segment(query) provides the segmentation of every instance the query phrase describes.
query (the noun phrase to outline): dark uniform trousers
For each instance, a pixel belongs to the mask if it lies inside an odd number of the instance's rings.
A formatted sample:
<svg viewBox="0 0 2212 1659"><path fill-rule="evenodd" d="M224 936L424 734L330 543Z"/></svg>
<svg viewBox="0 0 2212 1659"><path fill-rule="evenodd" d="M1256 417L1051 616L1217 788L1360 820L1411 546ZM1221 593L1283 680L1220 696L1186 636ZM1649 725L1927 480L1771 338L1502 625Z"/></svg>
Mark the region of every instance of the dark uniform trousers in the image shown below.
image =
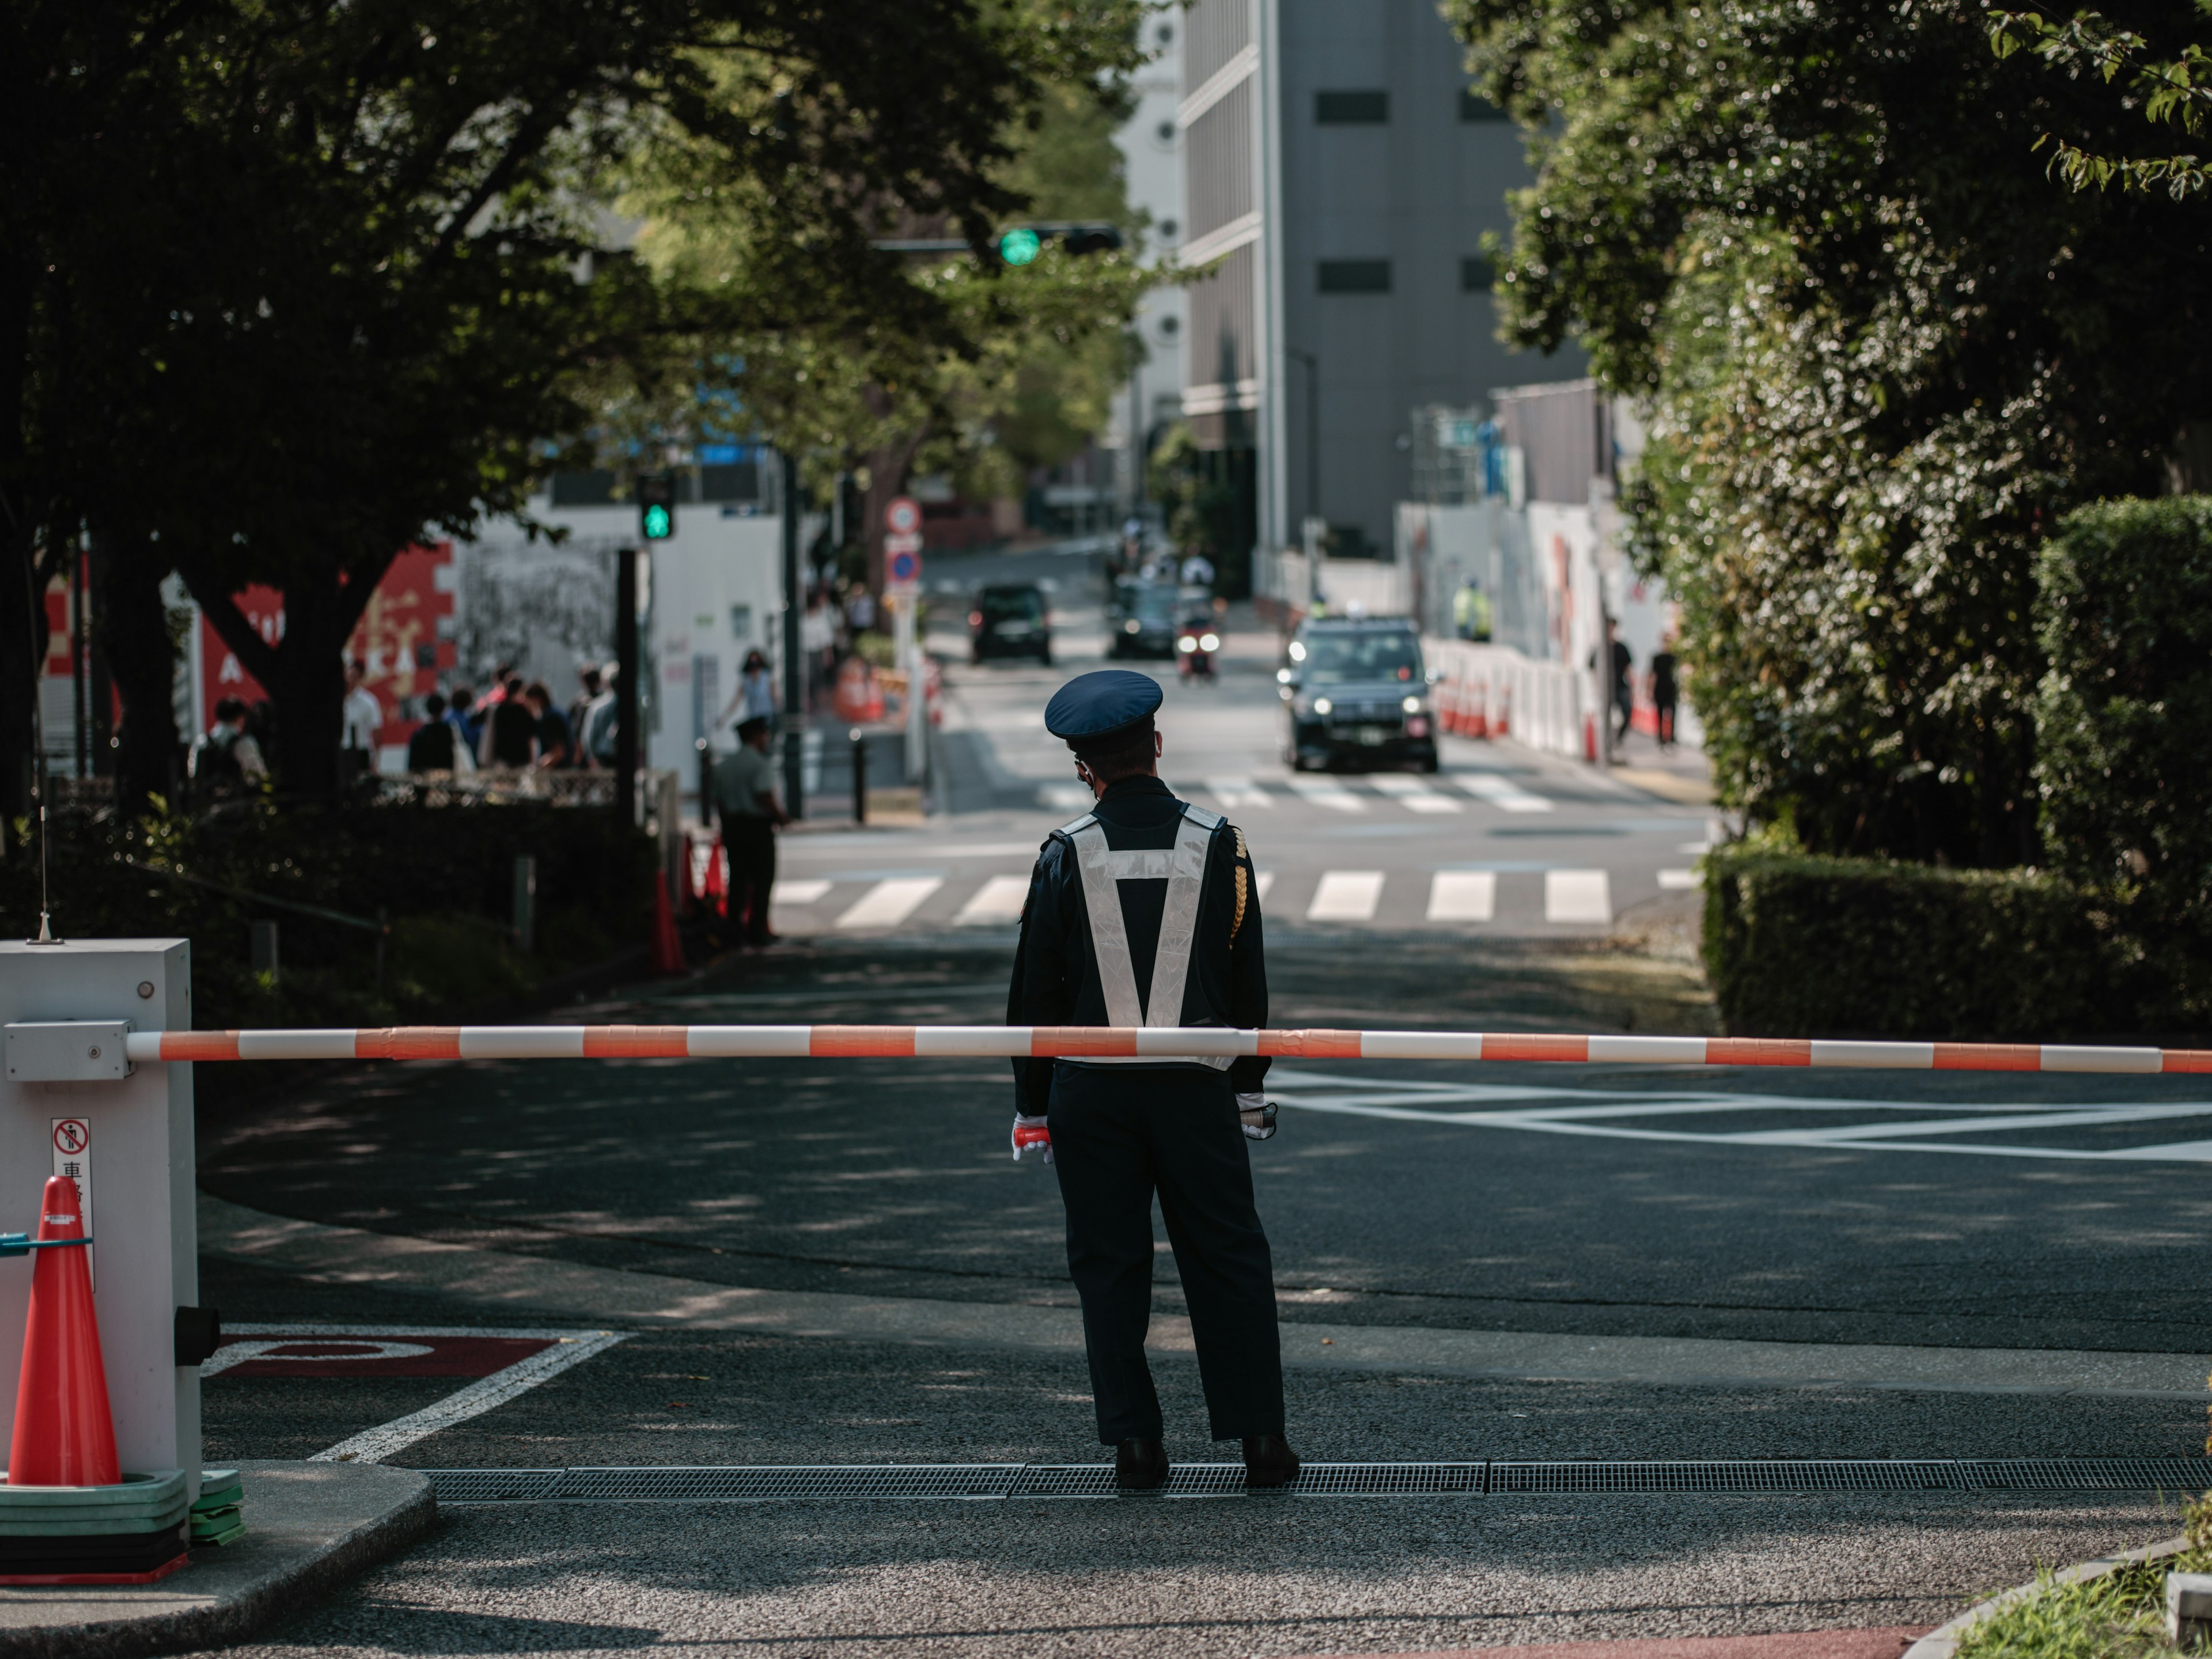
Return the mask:
<svg viewBox="0 0 2212 1659"><path fill-rule="evenodd" d="M1155 1266L1151 1206L1156 1191L1188 1302L1213 1438L1230 1439L1284 1432L1285 1415L1270 1250L1256 1211L1246 1141L1227 1076L1208 1069L1059 1065L1051 1080L1048 1121L1066 1214L1069 1263L1081 1301L1101 1441L1162 1437L1163 1414L1144 1352Z"/></svg>
<svg viewBox="0 0 2212 1659"><path fill-rule="evenodd" d="M723 838L729 861L728 915L732 923L742 925L744 937L752 943L763 943L769 937L769 902L775 875L777 855L774 823L767 817L731 813L723 815Z"/></svg>

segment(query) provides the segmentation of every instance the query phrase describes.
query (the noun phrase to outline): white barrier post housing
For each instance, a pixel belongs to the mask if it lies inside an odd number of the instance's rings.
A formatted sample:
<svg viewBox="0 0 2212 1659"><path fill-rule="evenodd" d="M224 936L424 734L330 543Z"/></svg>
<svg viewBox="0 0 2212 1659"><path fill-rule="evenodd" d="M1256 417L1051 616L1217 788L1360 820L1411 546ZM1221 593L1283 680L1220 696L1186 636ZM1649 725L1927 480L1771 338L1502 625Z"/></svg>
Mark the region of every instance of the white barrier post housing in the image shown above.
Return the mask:
<svg viewBox="0 0 2212 1659"><path fill-rule="evenodd" d="M74 1161L90 1178L84 1193L99 1330L120 1462L125 1472L181 1469L195 1501L202 1468L198 1353L179 1352L179 1334L198 1319L192 1066L173 1064L132 1065L125 1056L125 1032L191 1029L188 943L183 939L116 939L40 944L0 941L0 1022L6 1046L0 1079L0 1231L36 1233L44 1182ZM0 1261L0 1437L13 1428L33 1256Z"/></svg>

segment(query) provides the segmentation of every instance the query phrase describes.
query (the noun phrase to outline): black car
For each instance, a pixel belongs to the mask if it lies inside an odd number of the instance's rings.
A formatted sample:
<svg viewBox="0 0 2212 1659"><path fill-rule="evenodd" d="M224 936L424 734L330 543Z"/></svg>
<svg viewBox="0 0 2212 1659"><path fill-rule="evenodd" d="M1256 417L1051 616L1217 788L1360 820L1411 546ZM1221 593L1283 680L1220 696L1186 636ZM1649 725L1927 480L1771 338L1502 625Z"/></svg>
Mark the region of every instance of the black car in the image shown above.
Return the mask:
<svg viewBox="0 0 2212 1659"><path fill-rule="evenodd" d="M1051 661L1050 617L1043 591L1035 583L988 585L979 591L969 615L972 659L979 663L991 657L1033 657L1048 666Z"/></svg>
<svg viewBox="0 0 2212 1659"><path fill-rule="evenodd" d="M1173 584L1126 580L1116 584L1115 599L1108 611L1109 656L1115 658L1149 657L1171 659L1176 656L1178 628L1183 619L1179 588Z"/></svg>
<svg viewBox="0 0 2212 1659"><path fill-rule="evenodd" d="M1328 769L1348 763L1368 768L1410 766L1431 773L1439 766L1434 715L1417 629L1407 620L1321 619L1304 623L1290 642L1278 678L1286 708L1283 761L1295 769Z"/></svg>

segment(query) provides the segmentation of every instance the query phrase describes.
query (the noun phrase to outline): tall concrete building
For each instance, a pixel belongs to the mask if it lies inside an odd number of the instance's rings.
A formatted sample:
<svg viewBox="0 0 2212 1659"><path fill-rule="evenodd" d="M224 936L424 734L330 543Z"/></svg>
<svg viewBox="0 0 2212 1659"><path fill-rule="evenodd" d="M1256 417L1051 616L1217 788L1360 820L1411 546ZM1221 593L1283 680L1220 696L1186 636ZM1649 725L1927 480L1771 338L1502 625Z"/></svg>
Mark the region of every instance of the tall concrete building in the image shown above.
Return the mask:
<svg viewBox="0 0 2212 1659"><path fill-rule="evenodd" d="M1145 39L1150 62L1132 79L1133 112L1115 137L1123 161L1127 201L1149 217L1145 236L1149 258L1173 257L1185 234L1184 133L1177 119L1181 95L1181 64L1185 14L1178 8L1147 19ZM1161 429L1182 415L1188 316L1187 294L1181 286L1162 286L1148 293L1133 322L1145 356L1117 403L1105 441L1123 459L1119 477L1125 509L1140 507L1141 468L1132 463Z"/></svg>
<svg viewBox="0 0 2212 1659"><path fill-rule="evenodd" d="M1196 0L1182 15L1182 100L1186 210L1178 254L1187 266L1220 260L1217 273L1189 289L1183 410L1200 442L1249 493L1252 532L1262 546L1296 544L1309 515L1328 521L1340 553L1389 549L1394 504L1412 495L1411 416L1425 405L1487 408L1494 387L1581 376L1581 354L1510 354L1499 341L1483 233L1508 230L1506 192L1529 181L1520 131L1469 89L1462 49L1431 0Z"/></svg>

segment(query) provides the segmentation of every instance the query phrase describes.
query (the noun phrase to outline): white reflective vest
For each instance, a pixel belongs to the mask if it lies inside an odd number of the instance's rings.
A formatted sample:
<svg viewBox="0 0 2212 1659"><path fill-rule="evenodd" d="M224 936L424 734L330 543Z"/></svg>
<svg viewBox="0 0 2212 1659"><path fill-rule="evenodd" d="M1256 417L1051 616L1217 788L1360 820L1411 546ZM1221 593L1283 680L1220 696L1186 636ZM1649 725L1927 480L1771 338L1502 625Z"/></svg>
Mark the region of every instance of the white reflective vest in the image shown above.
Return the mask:
<svg viewBox="0 0 2212 1659"><path fill-rule="evenodd" d="M1218 816L1186 804L1171 848L1113 851L1096 816L1088 815L1061 828L1074 850L1089 915L1092 948L1109 1024L1115 1027L1180 1027L1205 869L1212 832L1224 821ZM1139 996L1117 884L1122 881L1166 879L1167 888L1147 1006ZM1224 1070L1232 1063L1228 1056L1085 1057L1086 1065L1188 1061Z"/></svg>

